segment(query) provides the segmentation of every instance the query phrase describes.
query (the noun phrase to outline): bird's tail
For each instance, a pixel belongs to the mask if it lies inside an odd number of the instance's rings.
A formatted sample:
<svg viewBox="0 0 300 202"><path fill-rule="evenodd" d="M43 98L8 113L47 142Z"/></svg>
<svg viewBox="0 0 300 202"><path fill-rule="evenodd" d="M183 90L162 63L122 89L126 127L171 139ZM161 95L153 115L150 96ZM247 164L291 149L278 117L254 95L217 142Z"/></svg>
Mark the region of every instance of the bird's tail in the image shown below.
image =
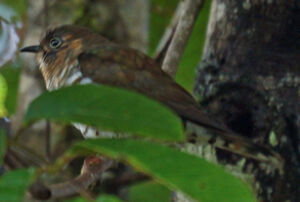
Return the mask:
<svg viewBox="0 0 300 202"><path fill-rule="evenodd" d="M255 143L251 139L243 137L235 133L230 130L225 126L216 122L211 119L200 110L195 111L191 110L187 110L185 115L183 118L195 124L188 124L194 128L191 133L188 133L188 140L195 142L206 142L222 150L224 150L249 158L262 162L265 162L277 166L281 172L283 169L284 161L282 157L270 147ZM199 126L202 126L210 131L210 133L206 133L202 130L199 130Z"/></svg>

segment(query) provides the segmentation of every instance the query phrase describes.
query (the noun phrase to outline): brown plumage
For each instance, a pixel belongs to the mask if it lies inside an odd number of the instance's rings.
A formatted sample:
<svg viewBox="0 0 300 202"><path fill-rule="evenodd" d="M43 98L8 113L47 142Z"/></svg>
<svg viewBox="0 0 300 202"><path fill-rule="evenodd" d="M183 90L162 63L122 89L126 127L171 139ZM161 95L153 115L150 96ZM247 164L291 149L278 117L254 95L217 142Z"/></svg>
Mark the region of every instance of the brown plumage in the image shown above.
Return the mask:
<svg viewBox="0 0 300 202"><path fill-rule="evenodd" d="M192 96L163 71L155 61L146 55L136 50L118 45L111 42L101 36L81 27L67 25L59 27L47 33L45 37L41 42L41 49L37 55L37 60L40 64L40 68L44 77L46 84L53 80L54 86L49 86L49 90L64 86L65 79L69 76L66 71L64 75L59 78L59 76L65 68L69 68L71 65L75 67L77 62L79 63L76 68L82 72L82 78L90 78L92 82L124 88L138 92L158 101L166 105L175 111L179 116L183 118L212 129L223 131L228 131L225 127L218 124L204 114L197 103ZM63 41L61 45L58 49L50 49L49 44L51 39L59 37Z"/></svg>
<svg viewBox="0 0 300 202"><path fill-rule="evenodd" d="M85 28L68 25L49 30L38 46L33 46L22 49L25 52L37 52L37 60L40 65L40 69L44 77L47 89L51 90L76 83L88 83L90 82L109 85L127 89L143 94L162 103L171 109L184 119L205 127L214 131L226 141L232 143L237 148L244 148L244 151L236 151L236 153L248 153L245 155L255 158L255 154L250 154L250 150L254 151L256 148L260 152L266 155L273 155L267 148L253 144L250 140L239 137L235 135L223 125L215 121L202 111L200 107L191 95L166 74L155 61L146 55L136 50L113 43L101 36Z"/></svg>

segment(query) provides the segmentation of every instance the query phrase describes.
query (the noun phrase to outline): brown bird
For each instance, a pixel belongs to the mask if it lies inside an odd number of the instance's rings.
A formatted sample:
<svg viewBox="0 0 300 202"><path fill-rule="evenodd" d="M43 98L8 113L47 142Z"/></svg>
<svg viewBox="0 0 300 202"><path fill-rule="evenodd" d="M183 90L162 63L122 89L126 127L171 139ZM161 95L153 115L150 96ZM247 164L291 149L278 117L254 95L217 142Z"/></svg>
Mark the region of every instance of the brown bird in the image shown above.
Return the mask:
<svg viewBox="0 0 300 202"><path fill-rule="evenodd" d="M116 44L97 34L85 28L71 25L64 25L48 31L39 45L22 48L21 52L32 52L37 54L37 62L44 78L47 89L52 90L75 84L98 83L128 89L140 93L160 102L174 111L184 120L190 121L213 131L217 134L213 137L214 141L219 136L224 144L218 147L227 150L253 158L258 159L258 153L262 153L264 157L274 155L270 150L265 147L254 144L251 140L239 137L222 125L218 123L205 114L193 97L184 89L173 80L170 76L165 73L155 61L146 55L136 50ZM96 136L97 132L94 128L78 124L74 125L82 132L84 137L91 137Z"/></svg>

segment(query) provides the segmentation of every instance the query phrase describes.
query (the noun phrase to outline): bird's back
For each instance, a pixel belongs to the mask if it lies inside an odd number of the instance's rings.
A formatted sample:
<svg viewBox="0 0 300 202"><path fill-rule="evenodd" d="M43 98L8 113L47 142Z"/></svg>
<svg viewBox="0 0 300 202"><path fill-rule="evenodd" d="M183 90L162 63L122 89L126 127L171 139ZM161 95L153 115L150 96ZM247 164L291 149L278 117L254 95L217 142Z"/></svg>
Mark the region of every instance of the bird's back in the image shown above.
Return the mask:
<svg viewBox="0 0 300 202"><path fill-rule="evenodd" d="M144 54L136 50L113 44L111 45L100 46L82 54L79 57L79 62L83 76L91 78L92 82L103 84L124 88L140 93L160 102L170 108L182 118L213 129L220 130L226 130L224 126L219 125L205 114L200 108L192 96L183 88L174 81L171 77L161 70L160 66L152 59Z"/></svg>

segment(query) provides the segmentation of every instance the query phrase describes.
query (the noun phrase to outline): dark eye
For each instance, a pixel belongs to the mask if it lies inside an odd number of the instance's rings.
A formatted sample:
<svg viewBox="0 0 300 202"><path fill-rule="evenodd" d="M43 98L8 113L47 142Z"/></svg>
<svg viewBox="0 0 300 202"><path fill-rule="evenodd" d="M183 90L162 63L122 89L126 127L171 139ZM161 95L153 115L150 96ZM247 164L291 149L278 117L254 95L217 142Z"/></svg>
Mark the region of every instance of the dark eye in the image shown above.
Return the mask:
<svg viewBox="0 0 300 202"><path fill-rule="evenodd" d="M50 48L55 49L59 48L61 46L62 42L62 40L60 38L56 37L51 39L49 44Z"/></svg>

